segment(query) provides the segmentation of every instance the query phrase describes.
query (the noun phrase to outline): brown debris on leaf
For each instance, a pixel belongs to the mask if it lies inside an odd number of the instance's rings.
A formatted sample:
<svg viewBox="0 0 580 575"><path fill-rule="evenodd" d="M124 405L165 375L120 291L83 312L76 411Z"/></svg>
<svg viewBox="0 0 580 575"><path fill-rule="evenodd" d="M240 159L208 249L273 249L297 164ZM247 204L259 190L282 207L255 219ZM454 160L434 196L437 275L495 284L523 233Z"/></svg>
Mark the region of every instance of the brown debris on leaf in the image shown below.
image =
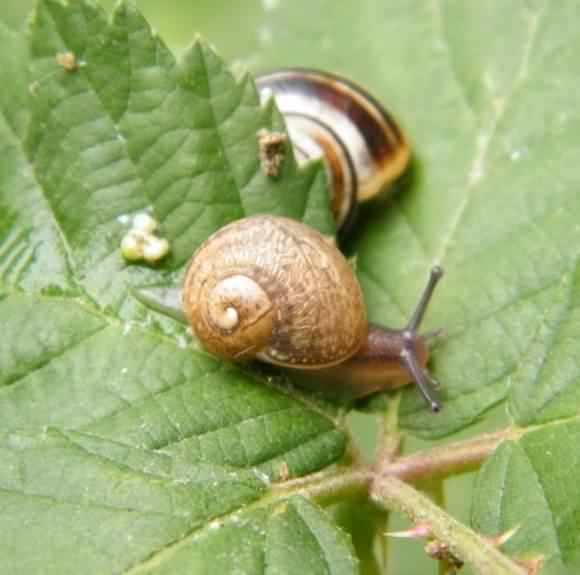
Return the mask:
<svg viewBox="0 0 580 575"><path fill-rule="evenodd" d="M285 156L286 148L287 136L284 132L270 131L266 129L262 129L257 132L260 164L262 172L269 177L274 178L278 177L280 173Z"/></svg>

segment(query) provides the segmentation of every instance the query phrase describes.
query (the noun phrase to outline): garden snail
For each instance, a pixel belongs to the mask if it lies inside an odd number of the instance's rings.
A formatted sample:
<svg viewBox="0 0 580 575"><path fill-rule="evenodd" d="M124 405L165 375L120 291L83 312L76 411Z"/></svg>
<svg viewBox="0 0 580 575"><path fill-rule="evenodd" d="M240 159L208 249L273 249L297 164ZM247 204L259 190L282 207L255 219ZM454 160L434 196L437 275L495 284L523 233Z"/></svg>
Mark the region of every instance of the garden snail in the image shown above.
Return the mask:
<svg viewBox="0 0 580 575"><path fill-rule="evenodd" d="M418 330L437 283L443 272L438 266L434 267L413 316L404 329L391 329L369 324L361 289L352 269L338 249L318 232L299 222L282 217L260 215L237 220L216 231L196 251L187 270L181 295L183 311L200 341L209 352L230 361L247 361L253 359L314 375L317 380L354 398L415 382L431 409L439 412L440 404L431 393L437 382L427 373L428 341L434 334L419 334ZM258 77L257 84L262 100L273 96L283 116L299 162L319 157L324 159L333 192L332 206L339 229L350 222L357 203L371 198L401 174L408 163L409 151L405 136L385 110L366 92L345 79L315 70L287 69ZM173 290L145 290L138 295L143 302L178 317ZM268 166L275 175L277 165Z"/></svg>
<svg viewBox="0 0 580 575"><path fill-rule="evenodd" d="M410 153L405 135L385 109L368 93L347 79L325 72L309 69L289 68L258 76L255 81L262 100L274 97L278 108L284 117L297 160L300 164L320 156L324 159L332 192L332 208L339 230L348 224L358 202L369 200L400 176L408 164Z"/></svg>
<svg viewBox="0 0 580 575"><path fill-rule="evenodd" d="M418 329L442 270L437 266L432 269L430 278L414 314L405 329L395 330L368 324L362 292L354 273L343 255L318 232L302 223L282 217L259 215L235 221L218 230L201 245L193 257L185 277L182 295L183 309L194 331L209 352L231 361L257 359L283 367L317 372L321 379L343 387L352 397L363 396L378 390L393 388L414 381L432 410L439 411L440 405L430 392L435 382L425 370L428 355L427 342L429 335L419 335Z"/></svg>

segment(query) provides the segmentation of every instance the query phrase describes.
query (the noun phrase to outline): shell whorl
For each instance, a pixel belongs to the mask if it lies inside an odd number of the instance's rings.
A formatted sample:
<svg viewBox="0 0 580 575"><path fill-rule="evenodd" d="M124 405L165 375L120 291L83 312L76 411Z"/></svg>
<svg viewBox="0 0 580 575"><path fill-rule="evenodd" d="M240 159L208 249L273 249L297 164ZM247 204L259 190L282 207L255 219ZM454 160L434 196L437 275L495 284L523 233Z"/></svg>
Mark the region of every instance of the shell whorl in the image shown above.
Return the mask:
<svg viewBox="0 0 580 575"><path fill-rule="evenodd" d="M284 118L299 163L320 157L324 158L333 194L332 207L339 228L347 221L357 201L364 201L373 197L401 174L408 164L410 153L405 135L385 109L367 92L355 84L339 76L315 70L305 69L284 69L258 76L256 82L262 101L274 96L277 105Z"/></svg>
<svg viewBox="0 0 580 575"><path fill-rule="evenodd" d="M264 277L259 271L248 267L236 269L229 268L218 270L215 266L215 255L206 255L214 261L193 260L186 276L184 294L184 309L194 329L208 350L216 355L234 360L252 357L270 341L273 328L274 309L269 294L259 285L264 282Z"/></svg>
<svg viewBox="0 0 580 575"><path fill-rule="evenodd" d="M271 216L255 216L234 222L217 231L198 250L193 258L185 278L183 300L184 308L194 330L208 351L231 360L255 357L271 363L308 369L334 365L345 360L357 351L366 337L367 329L366 313L361 290L352 270L343 256L316 231L294 220Z"/></svg>

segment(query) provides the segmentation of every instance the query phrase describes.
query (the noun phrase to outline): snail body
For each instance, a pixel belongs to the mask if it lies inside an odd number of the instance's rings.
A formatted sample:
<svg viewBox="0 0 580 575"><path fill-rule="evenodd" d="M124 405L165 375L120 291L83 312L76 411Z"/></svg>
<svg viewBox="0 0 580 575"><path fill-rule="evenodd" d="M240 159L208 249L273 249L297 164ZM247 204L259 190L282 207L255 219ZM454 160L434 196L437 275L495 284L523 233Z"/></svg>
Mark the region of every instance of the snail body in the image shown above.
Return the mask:
<svg viewBox="0 0 580 575"><path fill-rule="evenodd" d="M371 199L400 176L407 166L410 155L409 148L405 134L381 104L366 91L349 80L330 73L310 69L290 68L276 71L258 76L256 82L261 99L266 100L273 97L285 120L298 163L302 163L320 157L324 159L332 193L331 205L339 229L347 224L353 213L357 203Z"/></svg>
<svg viewBox="0 0 580 575"><path fill-rule="evenodd" d="M296 221L281 217L261 215L238 220L217 231L202 244L193 257L185 277L182 295L183 310L197 336L208 351L230 361L259 360L284 367L318 373L320 380L340 386L352 397L360 397L381 389L389 389L414 381L433 410L438 412L440 405L429 392L434 382L425 369L428 357L427 336L419 335L418 329L436 284L442 273L440 267L433 268L430 279L413 316L405 328L396 330L368 324L362 292L355 275L343 255L318 232Z"/></svg>

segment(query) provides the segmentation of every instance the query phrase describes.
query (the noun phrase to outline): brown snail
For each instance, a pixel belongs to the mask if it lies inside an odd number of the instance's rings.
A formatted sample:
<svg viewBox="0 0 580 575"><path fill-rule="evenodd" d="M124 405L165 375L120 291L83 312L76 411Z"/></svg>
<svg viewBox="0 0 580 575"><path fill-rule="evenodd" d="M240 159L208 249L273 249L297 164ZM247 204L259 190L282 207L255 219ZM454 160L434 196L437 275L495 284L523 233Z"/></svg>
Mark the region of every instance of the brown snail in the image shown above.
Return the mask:
<svg viewBox="0 0 580 575"><path fill-rule="evenodd" d="M408 163L410 154L407 140L403 132L385 108L367 92L349 80L333 74L311 69L290 68L259 75L255 80L262 101L273 97L283 117L299 164L322 156L325 163L332 193L331 205L339 229L348 224L358 203L372 198L401 175Z"/></svg>
<svg viewBox="0 0 580 575"><path fill-rule="evenodd" d="M185 277L182 295L183 308L196 334L209 352L231 361L256 359L288 368L317 372L317 376L345 389L352 397L360 397L382 389L390 389L414 381L433 411L439 411L441 404L430 394L435 382L425 369L428 356L427 339L433 334L419 335L418 329L442 270L435 266L414 314L405 328L398 330L368 324L362 292L352 269L342 254L314 229L291 219L266 215L260 215L238 220L218 230L203 243L193 257Z"/></svg>
<svg viewBox="0 0 580 575"><path fill-rule="evenodd" d="M315 375L315 379L354 398L415 382L432 411L440 411L440 404L431 394L437 382L427 373L428 341L434 334L419 335L418 330L436 285L443 273L440 267L434 266L413 316L404 329L391 329L369 324L360 286L349 264L335 246L314 229L287 218L262 215L238 220L218 230L199 247L192 259L185 277L181 298L184 312L197 336L208 351L229 361L245 361L254 359ZM404 134L382 106L367 93L349 81L325 72L301 69L286 69L257 77L257 84L262 100L273 97L285 120L298 162L323 157L332 187L332 206L339 229L349 223L357 203L372 198L403 172L409 160L409 148ZM179 318L174 289L140 289L136 295L145 303ZM271 163L267 168L276 175L278 166Z"/></svg>

